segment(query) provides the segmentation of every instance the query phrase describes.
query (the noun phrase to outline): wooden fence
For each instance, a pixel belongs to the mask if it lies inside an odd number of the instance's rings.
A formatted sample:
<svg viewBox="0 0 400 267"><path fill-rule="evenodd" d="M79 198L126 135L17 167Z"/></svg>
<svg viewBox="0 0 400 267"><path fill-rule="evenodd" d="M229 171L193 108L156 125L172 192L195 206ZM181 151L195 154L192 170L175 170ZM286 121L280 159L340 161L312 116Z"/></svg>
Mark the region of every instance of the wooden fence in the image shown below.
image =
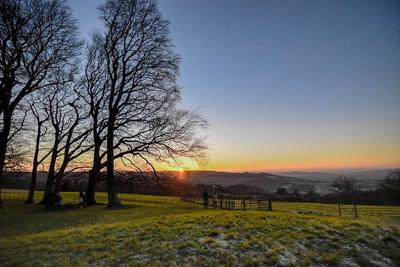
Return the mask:
<svg viewBox="0 0 400 267"><path fill-rule="evenodd" d="M309 214L330 216L361 217L400 216L400 207L396 206L353 205L343 204L310 203L302 202L292 202L274 201L270 199L245 199L224 197L216 199L210 197L208 203L208 208L230 210L257 210L264 211L287 212L301 214ZM193 196L178 197L156 196L133 194L119 194L119 198L122 203L128 205L175 205L179 206L188 205L204 205L204 198ZM25 201L27 198L27 190L3 190L1 194L2 200L10 200ZM61 195L64 203L79 203L79 194L76 192L62 192ZM99 204L107 204L107 193L97 193L96 200ZM35 192L35 202L40 201L44 192Z"/></svg>
<svg viewBox="0 0 400 267"><path fill-rule="evenodd" d="M258 210L282 212L288 212L300 214L308 214L332 216L342 216L358 218L359 217L370 217L372 216L377 217L382 215L391 216L400 216L400 207L396 206L381 206L367 205L345 204L308 203L306 202L292 202L274 201L271 199L249 199L227 198L214 199L210 198L208 202L208 208L214 208L232 210ZM187 196L182 198L182 201L193 203L200 205L204 205L204 200L205 199L193 196Z"/></svg>

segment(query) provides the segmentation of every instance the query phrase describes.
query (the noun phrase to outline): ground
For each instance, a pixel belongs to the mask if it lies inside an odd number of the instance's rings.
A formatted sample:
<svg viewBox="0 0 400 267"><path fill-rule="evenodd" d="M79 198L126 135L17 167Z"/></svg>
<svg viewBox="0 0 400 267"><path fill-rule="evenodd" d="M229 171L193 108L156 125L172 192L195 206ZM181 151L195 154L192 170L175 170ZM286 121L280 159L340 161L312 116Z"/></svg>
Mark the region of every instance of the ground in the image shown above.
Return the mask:
<svg viewBox="0 0 400 267"><path fill-rule="evenodd" d="M197 205L184 204L138 204L119 209L109 209L102 205L91 207L49 211L38 205L28 205L15 201L7 201L0 213L0 261L2 266L89 266L255 266L400 266L400 217L382 217L378 220L342 218L335 216L308 215L285 212L206 210Z"/></svg>

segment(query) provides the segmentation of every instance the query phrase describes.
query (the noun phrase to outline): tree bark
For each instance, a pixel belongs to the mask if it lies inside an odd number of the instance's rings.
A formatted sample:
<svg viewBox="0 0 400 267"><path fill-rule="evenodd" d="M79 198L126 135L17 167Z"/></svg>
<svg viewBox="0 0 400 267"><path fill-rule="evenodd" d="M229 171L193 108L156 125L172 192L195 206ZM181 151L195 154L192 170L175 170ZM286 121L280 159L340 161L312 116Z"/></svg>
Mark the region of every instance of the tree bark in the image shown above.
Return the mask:
<svg viewBox="0 0 400 267"><path fill-rule="evenodd" d="M95 145L94 152L93 163L92 168L89 172L88 183L85 194L84 201L87 205L95 205L96 203L95 197L96 187L99 179L99 175L101 170L100 147L101 143L100 141L99 145Z"/></svg>
<svg viewBox="0 0 400 267"><path fill-rule="evenodd" d="M6 143L1 136L0 145L0 208L2 204L2 183L3 173L5 162L6 147ZM3 135L3 133L0 134L1 135Z"/></svg>
<svg viewBox="0 0 400 267"><path fill-rule="evenodd" d="M1 132L0 133L0 208L2 204L2 181L4 173L6 157L7 145L8 137L10 133L11 127L11 116L8 112L4 112L3 110L3 128Z"/></svg>
<svg viewBox="0 0 400 267"><path fill-rule="evenodd" d="M55 168L57 157L58 141L58 136L56 133L55 140L56 140L53 146L51 159L50 161L47 178L46 182L43 196L42 200L39 204L48 204L49 202L49 198L53 191L55 179Z"/></svg>
<svg viewBox="0 0 400 267"><path fill-rule="evenodd" d="M34 155L33 161L31 178L29 192L26 204L30 204L33 203L35 189L36 185L37 177L38 159L40 143L41 131L41 123L39 122L37 131L38 130L36 138L35 150Z"/></svg>
<svg viewBox="0 0 400 267"><path fill-rule="evenodd" d="M87 186L84 198L84 202L88 205L93 205L97 204L95 197L96 188L97 182L97 176L94 169L93 169L89 171L88 185Z"/></svg>
<svg viewBox="0 0 400 267"><path fill-rule="evenodd" d="M114 115L111 111L110 113L110 118L108 122L107 131L107 170L106 177L108 196L108 207L112 207L114 208L119 206L120 204L118 197L117 186L114 175L114 143L113 145L114 134L113 129L114 131L114 121L115 123Z"/></svg>
<svg viewBox="0 0 400 267"><path fill-rule="evenodd" d="M84 202L88 205L93 205L97 204L95 198L96 187L99 179L99 175L101 170L101 164L100 149L102 144L102 140L97 130L98 125L97 122L97 118L98 114L94 114L93 122L94 120L93 127L93 134L94 144L93 159L92 168L89 172L88 183L85 194L84 198Z"/></svg>
<svg viewBox="0 0 400 267"><path fill-rule="evenodd" d="M46 182L43 197L41 202L39 203L42 204L48 204L49 202L49 198L52 193L53 193L54 181L55 181L54 172L51 175L49 172Z"/></svg>

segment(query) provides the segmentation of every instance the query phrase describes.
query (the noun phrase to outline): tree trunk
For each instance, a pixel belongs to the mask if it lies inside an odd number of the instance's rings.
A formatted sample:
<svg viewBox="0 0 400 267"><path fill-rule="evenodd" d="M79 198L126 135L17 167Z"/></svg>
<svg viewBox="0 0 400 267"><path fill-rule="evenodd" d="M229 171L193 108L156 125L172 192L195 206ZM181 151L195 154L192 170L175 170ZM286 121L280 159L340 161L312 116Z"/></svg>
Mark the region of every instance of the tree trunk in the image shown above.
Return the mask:
<svg viewBox="0 0 400 267"><path fill-rule="evenodd" d="M34 198L34 194L36 185L37 177L37 164L36 166L34 162L32 169L32 171L30 185L28 197L26 203L26 204L30 204L34 202L33 200Z"/></svg>
<svg viewBox="0 0 400 267"><path fill-rule="evenodd" d="M5 163L6 145L6 141L5 144L3 140L1 140L0 147L0 208L2 204L2 182L3 172ZM3 134L2 132L1 135ZM1 139L3 139L2 137Z"/></svg>
<svg viewBox="0 0 400 267"><path fill-rule="evenodd" d="M70 159L68 155L67 156L63 156L65 157L63 162L61 166L55 176L55 181L53 191L56 192L60 192L62 188L62 180L65 174L66 169L68 165L68 163ZM65 153L67 153L66 151Z"/></svg>
<svg viewBox="0 0 400 267"><path fill-rule="evenodd" d="M108 197L108 207L118 207L120 204L118 197L117 186L114 175L114 143L113 145L114 133L113 131L114 127L114 114L111 112L107 130L107 170L106 177Z"/></svg>
<svg viewBox="0 0 400 267"><path fill-rule="evenodd" d="M95 195L96 190L96 186L98 182L99 176L101 170L101 166L100 149L102 141L94 130L94 136L95 144L93 156L93 163L92 168L89 172L88 183L85 194L84 201L87 205L94 205L96 204Z"/></svg>
<svg viewBox="0 0 400 267"><path fill-rule="evenodd" d="M53 191L55 179L55 167L57 159L58 139L58 134L56 134L55 139L54 145L53 145L51 158L49 166L47 178L46 182L43 196L42 200L39 204L49 204L49 199L50 195L55 191Z"/></svg>
<svg viewBox="0 0 400 267"><path fill-rule="evenodd" d="M11 126L11 115L3 111L3 128L0 133L0 208L2 204L2 181L4 173L6 157L7 145L8 137L10 132Z"/></svg>
<svg viewBox="0 0 400 267"><path fill-rule="evenodd" d="M97 204L95 199L95 195L97 182L97 178L94 170L93 169L89 171L88 185L87 186L84 198L84 202L88 205L93 205Z"/></svg>
<svg viewBox="0 0 400 267"><path fill-rule="evenodd" d="M62 171L57 173L54 185L54 192L61 192L62 186L62 179L64 175L64 172Z"/></svg>
<svg viewBox="0 0 400 267"><path fill-rule="evenodd" d="M39 122L37 132L35 148L34 156L33 161L31 177L29 192L26 204L30 204L33 203L35 189L36 185L37 177L38 159L40 143L41 131L41 123Z"/></svg>
<svg viewBox="0 0 400 267"><path fill-rule="evenodd" d="M55 179L54 174L55 173L51 174L49 172L46 182L43 197L41 202L39 203L42 204L49 204L50 196L53 192L54 183Z"/></svg>

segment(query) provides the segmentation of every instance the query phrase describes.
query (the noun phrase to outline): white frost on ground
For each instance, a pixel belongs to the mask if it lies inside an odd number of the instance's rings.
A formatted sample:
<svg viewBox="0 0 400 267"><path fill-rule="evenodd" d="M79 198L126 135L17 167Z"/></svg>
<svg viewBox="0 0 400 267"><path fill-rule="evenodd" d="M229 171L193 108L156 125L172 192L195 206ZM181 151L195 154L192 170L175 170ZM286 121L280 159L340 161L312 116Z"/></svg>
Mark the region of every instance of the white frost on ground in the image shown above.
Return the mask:
<svg viewBox="0 0 400 267"><path fill-rule="evenodd" d="M278 256L278 265L283 266L287 266L291 264L293 264L297 262L297 257L289 251L285 251L279 255Z"/></svg>
<svg viewBox="0 0 400 267"><path fill-rule="evenodd" d="M359 265L355 262L354 261L352 258L345 258L341 260L341 262L343 266L354 267L358 267L361 265Z"/></svg>
<svg viewBox="0 0 400 267"><path fill-rule="evenodd" d="M369 253L367 253L364 255L367 260L371 263L381 267L388 267L395 266L391 260L379 254L378 251L369 250Z"/></svg>
<svg viewBox="0 0 400 267"><path fill-rule="evenodd" d="M230 242L226 240L222 237L224 236L218 236L218 237L214 239L216 243L220 245L221 247L226 248L228 247L229 243Z"/></svg>

